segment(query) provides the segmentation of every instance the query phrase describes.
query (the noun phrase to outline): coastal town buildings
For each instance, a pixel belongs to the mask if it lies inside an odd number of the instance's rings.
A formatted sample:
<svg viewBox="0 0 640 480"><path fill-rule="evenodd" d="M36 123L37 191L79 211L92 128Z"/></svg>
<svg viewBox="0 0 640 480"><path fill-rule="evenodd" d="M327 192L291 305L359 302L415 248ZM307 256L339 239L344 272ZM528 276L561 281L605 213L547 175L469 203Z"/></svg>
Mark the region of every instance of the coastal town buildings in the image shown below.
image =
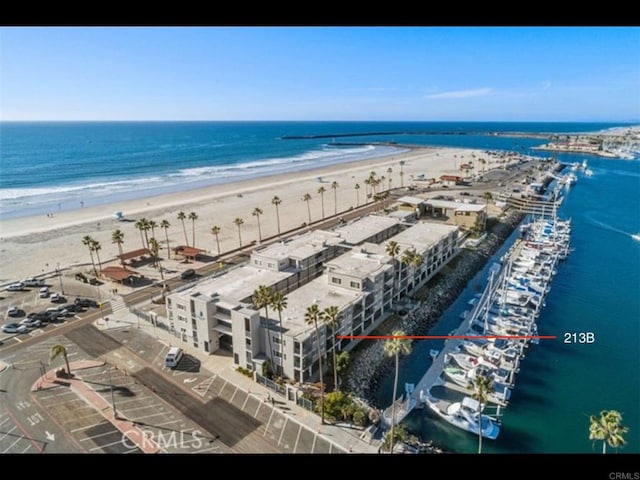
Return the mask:
<svg viewBox="0 0 640 480"><path fill-rule="evenodd" d="M457 252L458 226L433 223L405 223L395 216L369 215L329 232L318 230L255 250L246 264L167 296L166 305L168 327L177 337L210 354L222 349L232 352L234 364L247 369L261 371L267 361L276 372L303 383L317 378L319 356L327 357L331 352L351 349L358 341L336 340L335 335L361 335L370 333L393 309L394 304L432 278ZM261 285L286 295L287 305L280 312L270 307L257 309L254 303L254 293ZM318 331L304 319L307 308L315 303L321 312L329 307L337 307L337 323L331 328L324 322L319 322ZM386 246L392 240L400 246L399 255L390 256ZM402 254L411 251L414 259L410 264ZM320 335L320 353L316 350L316 335Z"/></svg>

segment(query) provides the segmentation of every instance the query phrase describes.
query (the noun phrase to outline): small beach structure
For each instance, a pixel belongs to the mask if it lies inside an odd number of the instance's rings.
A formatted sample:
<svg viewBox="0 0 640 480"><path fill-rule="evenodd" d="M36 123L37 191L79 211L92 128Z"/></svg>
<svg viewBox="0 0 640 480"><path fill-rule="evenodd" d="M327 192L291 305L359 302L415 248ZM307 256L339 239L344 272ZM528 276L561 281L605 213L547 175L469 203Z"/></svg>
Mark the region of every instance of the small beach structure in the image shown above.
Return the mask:
<svg viewBox="0 0 640 480"><path fill-rule="evenodd" d="M187 261L195 261L199 255L206 253L207 250L194 247L181 245L173 248L175 255L182 258Z"/></svg>
<svg viewBox="0 0 640 480"><path fill-rule="evenodd" d="M143 249L138 249L126 252L121 255L116 255L123 265L128 264L125 262L129 261L129 264L135 263L136 260L141 260L139 261L145 260L147 256L150 257L152 256L152 252L146 248L141 248Z"/></svg>
<svg viewBox="0 0 640 480"><path fill-rule="evenodd" d="M136 272L133 271L120 266L109 266L101 270L101 274L105 277L112 281L123 284L128 284L130 285L134 283L135 279Z"/></svg>

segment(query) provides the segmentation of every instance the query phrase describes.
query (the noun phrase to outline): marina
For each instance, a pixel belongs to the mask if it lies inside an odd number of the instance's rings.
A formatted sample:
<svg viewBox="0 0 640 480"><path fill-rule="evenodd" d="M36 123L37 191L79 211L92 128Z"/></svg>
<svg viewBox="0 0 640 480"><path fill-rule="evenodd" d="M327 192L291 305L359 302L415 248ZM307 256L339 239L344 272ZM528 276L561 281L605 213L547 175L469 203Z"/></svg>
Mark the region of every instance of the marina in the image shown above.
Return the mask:
<svg viewBox="0 0 640 480"><path fill-rule="evenodd" d="M461 316L462 322L446 341L441 351L431 351L432 364L417 384L406 383L404 395L396 400L394 422L399 423L415 408L427 407L442 419L459 428L475 434L481 430L484 438L495 440L500 433L500 418L502 410L507 407L525 351L531 343L538 343L541 338L538 334L536 323L560 261L566 259L570 249L571 220L558 220L555 208L549 208L549 215L542 215L523 225L520 230L522 235L499 261L491 266L484 291L468 302L472 309ZM554 198L553 207L560 203L554 202L560 193L558 189L564 182L559 181L550 195ZM390 407L384 413L383 418L391 423Z"/></svg>

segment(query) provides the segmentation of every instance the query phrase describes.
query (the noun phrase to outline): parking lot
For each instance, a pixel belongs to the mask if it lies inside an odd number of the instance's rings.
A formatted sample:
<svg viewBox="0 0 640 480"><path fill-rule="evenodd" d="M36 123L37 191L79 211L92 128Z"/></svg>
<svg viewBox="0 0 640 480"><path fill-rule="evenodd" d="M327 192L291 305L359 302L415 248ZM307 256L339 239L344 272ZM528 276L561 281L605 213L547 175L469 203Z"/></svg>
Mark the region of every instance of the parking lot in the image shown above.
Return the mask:
<svg viewBox="0 0 640 480"><path fill-rule="evenodd" d="M5 331L0 328L0 345L5 344L20 343L25 335L37 335L41 329L50 329L65 322L72 321L76 315L95 309L90 307L85 307L76 311L74 302L76 298L85 298L95 301L106 300L96 287L65 277L62 281L58 277L47 279L43 285L48 288L48 296L41 296L40 291L43 286L25 286L19 291L9 291L5 289L0 292L0 327L12 323L19 324L26 321L30 314L41 313L42 315L35 317L41 321L41 325L29 325L25 332ZM66 306L68 312L54 315L53 309L63 310ZM47 310L51 311L48 316L44 315Z"/></svg>

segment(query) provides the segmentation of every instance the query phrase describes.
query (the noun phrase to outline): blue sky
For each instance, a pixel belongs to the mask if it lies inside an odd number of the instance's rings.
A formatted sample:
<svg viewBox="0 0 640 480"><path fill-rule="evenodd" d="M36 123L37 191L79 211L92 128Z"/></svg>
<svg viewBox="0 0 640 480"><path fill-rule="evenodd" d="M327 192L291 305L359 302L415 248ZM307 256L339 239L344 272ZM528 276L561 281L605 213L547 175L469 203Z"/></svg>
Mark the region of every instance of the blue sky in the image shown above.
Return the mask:
<svg viewBox="0 0 640 480"><path fill-rule="evenodd" d="M260 27L167 27L123 28L4 27L0 29L0 113L3 120L435 120L574 121L640 121L640 28L604 27L527 27Z"/></svg>

